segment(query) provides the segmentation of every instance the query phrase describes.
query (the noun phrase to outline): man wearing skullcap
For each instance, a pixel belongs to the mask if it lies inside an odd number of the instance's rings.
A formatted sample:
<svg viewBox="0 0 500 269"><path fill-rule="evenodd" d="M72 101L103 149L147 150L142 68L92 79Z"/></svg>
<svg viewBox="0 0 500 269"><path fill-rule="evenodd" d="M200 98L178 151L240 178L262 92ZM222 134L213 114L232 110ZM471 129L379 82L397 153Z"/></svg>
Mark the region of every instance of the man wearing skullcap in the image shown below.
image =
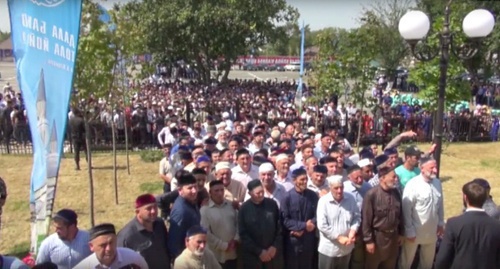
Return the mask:
<svg viewBox="0 0 500 269"><path fill-rule="evenodd" d="M404 227L401 196L398 190L397 183L398 180L393 167L386 166L379 169L380 184L374 187L367 192L363 200L362 211L362 238L365 245L365 268L370 269L389 268L391 269L396 268L400 242L404 240Z"/></svg>
<svg viewBox="0 0 500 269"><path fill-rule="evenodd" d="M185 171L178 177L179 188L178 186L179 197L175 200L169 220L170 225L169 227L168 248L171 255L171 259L175 259L182 251L185 247L184 240L184 236L189 227L200 224L200 216L199 209L197 205L197 198L198 189L196 179L191 173Z"/></svg>
<svg viewBox="0 0 500 269"><path fill-rule="evenodd" d="M264 197L272 199L277 203L278 207L280 207L280 202L286 193L285 189L282 185L277 183L274 179L275 174L275 170L272 164L268 162L263 164L259 168L259 180L261 181L264 191ZM247 193L245 200L252 198L249 193Z"/></svg>
<svg viewBox="0 0 500 269"><path fill-rule="evenodd" d="M237 247L239 243L238 225L237 210L232 206L232 201L225 199L224 195L225 189L222 181L213 181L209 183L210 199L208 205L203 206L200 211L201 215L201 225L207 229L207 234L208 246L224 269L230 269L237 268Z"/></svg>
<svg viewBox="0 0 500 269"><path fill-rule="evenodd" d="M290 159L288 155L283 153L284 154L279 154L275 159L276 172L274 177L276 182L283 186L285 189L287 191L293 188L293 184L292 180L290 176Z"/></svg>
<svg viewBox="0 0 500 269"><path fill-rule="evenodd" d="M419 264L420 268L432 268L435 252L435 248L438 237L442 236L444 231L444 215L443 196L441 182L437 177L437 164L435 160L431 158L420 158L420 175L410 180L404 189L402 197L403 203L403 211L406 239L402 247L399 263L400 268L409 268L414 260L418 246L420 245Z"/></svg>
<svg viewBox="0 0 500 269"><path fill-rule="evenodd" d="M121 229L117 237L117 246L131 249L142 255L147 262L150 269L157 268L170 268L170 260L167 242L168 235L164 221L158 217L158 208L156 198L150 194L144 194L137 197L135 203L135 217Z"/></svg>
<svg viewBox="0 0 500 269"><path fill-rule="evenodd" d="M264 190L260 180L253 180L248 183L247 188L250 194L251 198L243 203L239 212L238 220L239 226L239 231L242 247L242 260L244 269L266 268L284 268L281 222L280 212L278 206L275 201L264 196Z"/></svg>
<svg viewBox="0 0 500 269"><path fill-rule="evenodd" d="M106 223L95 226L89 230L90 236L90 240L89 245L90 249L93 253L78 264L73 269L104 268L114 269L127 268L149 269L148 265L144 258L140 254L133 250L127 248L117 247L117 238L115 228L113 224Z"/></svg>
<svg viewBox="0 0 500 269"><path fill-rule="evenodd" d="M372 187L377 186L379 183L379 179L378 170L384 167L394 168L392 161L390 161L388 156L384 154L382 154L380 155L375 157L373 161L374 166L374 170L377 170L377 174L374 175L368 182Z"/></svg>
<svg viewBox="0 0 500 269"><path fill-rule="evenodd" d="M246 196L247 191L246 187L240 182L232 179L232 175L231 166L228 162L220 162L216 165L215 172L215 176L217 181L222 181L225 189L225 198L232 201L234 207L238 209L245 199L245 194Z"/></svg>
<svg viewBox="0 0 500 269"><path fill-rule="evenodd" d="M282 200L281 205L281 210L283 219L284 233L285 259L285 268L290 269L313 269L315 252L317 252L316 221L316 209L319 198L317 194L307 188L308 177L305 169L300 168L292 171L292 176L294 184L294 188L288 191Z"/></svg>
<svg viewBox="0 0 500 269"><path fill-rule="evenodd" d="M349 268L349 262L354 245L356 234L360 225L361 219L360 212L355 199L352 195L344 193L343 181L343 177L339 175L328 177L328 183L330 188L330 192L319 199L317 209L317 225L320 237L318 250L319 254L318 263L318 268L338 268L345 269Z"/></svg>
<svg viewBox="0 0 500 269"><path fill-rule="evenodd" d="M56 232L43 240L38 250L36 258L36 263L53 262L60 268L66 269L70 269L77 265L81 261L91 254L91 251L88 245L89 239L89 233L78 228L77 214L72 209L62 209L55 214L52 219Z"/></svg>
<svg viewBox="0 0 500 269"><path fill-rule="evenodd" d="M258 178L258 168L252 164L250 152L246 149L241 149L236 152L236 159L237 165L232 170L232 175L233 179L241 182L244 186L248 184L248 182L254 179Z"/></svg>
<svg viewBox="0 0 500 269"><path fill-rule="evenodd" d="M174 263L174 269L222 269L221 265L217 261L214 255L208 246L207 230L202 227L198 225L188 228L185 238L185 245L186 247L181 254L177 258Z"/></svg>
<svg viewBox="0 0 500 269"><path fill-rule="evenodd" d="M356 164L359 166L361 174L360 174L363 180L363 181L368 182L373 176L373 158L363 158Z"/></svg>
<svg viewBox="0 0 500 269"><path fill-rule="evenodd" d="M312 175L309 179L309 181L307 185L308 189L309 189L315 192L320 197L328 193L329 188L328 186L328 182L326 181L327 173L327 168L323 165L317 165L312 169L313 171Z"/></svg>

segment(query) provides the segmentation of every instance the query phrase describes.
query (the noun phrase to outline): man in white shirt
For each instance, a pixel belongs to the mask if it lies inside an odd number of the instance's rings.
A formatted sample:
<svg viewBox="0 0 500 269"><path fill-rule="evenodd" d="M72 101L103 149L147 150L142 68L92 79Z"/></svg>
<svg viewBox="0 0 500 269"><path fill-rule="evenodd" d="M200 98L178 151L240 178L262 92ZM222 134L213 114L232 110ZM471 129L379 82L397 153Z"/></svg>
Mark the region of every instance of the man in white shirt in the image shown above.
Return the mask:
<svg viewBox="0 0 500 269"><path fill-rule="evenodd" d="M176 146L176 137L177 131L176 124L171 122L170 126L166 126L162 128L162 130L158 133L157 138L159 142L160 145L162 146L168 143L172 144L172 146Z"/></svg>
<svg viewBox="0 0 500 269"><path fill-rule="evenodd" d="M252 180L257 179L259 176L258 172L258 168L252 164L250 153L247 149L240 149L236 151L236 159L237 165L232 170L232 178L241 182L245 186Z"/></svg>
<svg viewBox="0 0 500 269"><path fill-rule="evenodd" d="M339 176L334 176L329 178L329 182L330 192L319 199L316 217L320 238L318 250L319 254L318 264L318 268L325 268L348 269L351 253L353 249L356 238L356 234L361 222L361 218L359 209L353 196L349 194L344 194L343 187L343 179Z"/></svg>
<svg viewBox="0 0 500 269"><path fill-rule="evenodd" d="M403 196L403 211L406 239L402 247L401 256L399 263L399 269L405 269L410 268L415 256L419 244L420 248L419 268L424 269L432 268L436 248L436 244L438 237L442 236L444 231L444 213L442 188L440 180L436 178L437 172L437 166L436 161L430 158L422 158L420 161L421 174L409 181L404 189Z"/></svg>
<svg viewBox="0 0 500 269"><path fill-rule="evenodd" d="M285 189L282 185L275 182L274 178L275 170L272 164L268 162L259 165L259 180L261 181L264 191L264 197L272 199L277 203L278 207L280 207L280 203L286 194L287 191ZM251 198L248 192L245 198L245 201Z"/></svg>

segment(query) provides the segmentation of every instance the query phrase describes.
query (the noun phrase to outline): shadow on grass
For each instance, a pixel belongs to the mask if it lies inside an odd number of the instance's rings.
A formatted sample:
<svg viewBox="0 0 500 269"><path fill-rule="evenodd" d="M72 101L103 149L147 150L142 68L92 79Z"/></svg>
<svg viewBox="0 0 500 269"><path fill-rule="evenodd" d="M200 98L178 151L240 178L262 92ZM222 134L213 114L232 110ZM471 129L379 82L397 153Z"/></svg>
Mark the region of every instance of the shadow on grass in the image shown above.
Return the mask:
<svg viewBox="0 0 500 269"><path fill-rule="evenodd" d="M143 183L139 186L140 190L144 193L159 193L163 191L163 183L161 182L146 182L144 183Z"/></svg>
<svg viewBox="0 0 500 269"><path fill-rule="evenodd" d="M110 166L93 166L92 170L113 170L113 166L112 165ZM125 166L116 166L117 170L125 170L128 168Z"/></svg>
<svg viewBox="0 0 500 269"><path fill-rule="evenodd" d="M6 255L9 256L14 256L19 258L20 259L24 258L29 252L30 248L30 242L26 241L19 244L14 245L7 253Z"/></svg>
<svg viewBox="0 0 500 269"><path fill-rule="evenodd" d="M441 182L443 183L453 179L453 177L449 176L444 176L440 178Z"/></svg>

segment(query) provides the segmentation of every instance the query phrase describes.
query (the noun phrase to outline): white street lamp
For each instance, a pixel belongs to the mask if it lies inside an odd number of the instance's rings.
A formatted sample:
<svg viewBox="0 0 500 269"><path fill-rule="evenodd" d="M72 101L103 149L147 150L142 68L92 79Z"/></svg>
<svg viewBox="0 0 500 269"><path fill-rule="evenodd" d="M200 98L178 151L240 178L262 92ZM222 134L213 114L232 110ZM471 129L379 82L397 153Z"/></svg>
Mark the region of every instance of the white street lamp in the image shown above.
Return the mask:
<svg viewBox="0 0 500 269"><path fill-rule="evenodd" d="M407 13L400 19L398 28L401 35L405 40L420 40L424 38L428 34L430 27L430 21L428 17L423 11L414 10Z"/></svg>
<svg viewBox="0 0 500 269"><path fill-rule="evenodd" d="M490 11L483 9L478 9L472 11L464 18L462 26L464 33L470 38L479 38L488 36L493 30L495 24L495 20L493 15Z"/></svg>

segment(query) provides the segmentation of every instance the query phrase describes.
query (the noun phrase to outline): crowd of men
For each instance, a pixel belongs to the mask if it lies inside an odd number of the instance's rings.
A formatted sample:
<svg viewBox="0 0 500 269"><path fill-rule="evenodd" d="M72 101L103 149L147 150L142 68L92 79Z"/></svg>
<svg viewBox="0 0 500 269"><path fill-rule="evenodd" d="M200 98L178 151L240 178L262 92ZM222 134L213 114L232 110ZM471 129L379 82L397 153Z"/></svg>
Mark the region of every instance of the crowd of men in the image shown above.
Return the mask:
<svg viewBox="0 0 500 269"><path fill-rule="evenodd" d="M407 146L400 158L397 148L402 141L416 137L413 131L402 132L380 150L380 145L373 144L355 152L349 142L334 127L319 133L312 129L304 132L299 122L289 122L284 127L268 125L264 120L253 125L247 120L232 121L223 114L224 120L216 124L209 114L198 127L199 135L181 120L169 124L163 131L162 147L165 157L159 162L159 179L164 182L164 194L141 194L135 200L135 214L119 232L111 223L100 224L87 231L79 230L76 212L70 209L62 209L52 218L56 232L42 242L34 263L36 268L98 268L251 269L259 268L336 269L406 269L457 268L500 268L500 214L489 193L489 183L483 179L475 179L463 186L465 213L445 224L442 189L435 160L431 157L434 146L424 153L414 146Z"/></svg>

